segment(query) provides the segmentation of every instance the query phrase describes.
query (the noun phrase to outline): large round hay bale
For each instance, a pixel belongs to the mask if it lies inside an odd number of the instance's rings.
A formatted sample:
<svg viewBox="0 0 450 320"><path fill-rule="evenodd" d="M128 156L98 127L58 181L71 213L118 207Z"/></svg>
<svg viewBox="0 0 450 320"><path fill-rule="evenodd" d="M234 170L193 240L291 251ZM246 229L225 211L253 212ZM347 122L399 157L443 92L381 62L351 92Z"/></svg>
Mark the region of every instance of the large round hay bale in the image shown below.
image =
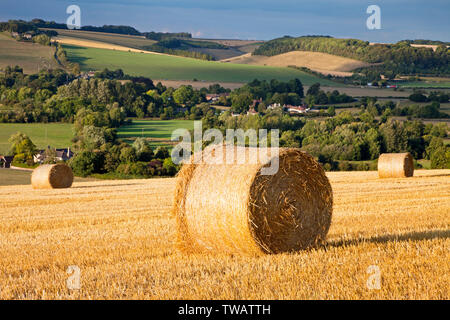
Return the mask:
<svg viewBox="0 0 450 320"><path fill-rule="evenodd" d="M34 170L31 179L32 187L35 189L47 189L66 188L70 188L72 185L74 177L71 168L65 164L54 164L52 165L42 165Z"/></svg>
<svg viewBox="0 0 450 320"><path fill-rule="evenodd" d="M414 174L414 163L412 155L409 153L400 153L396 154L383 154L379 157L378 164L378 168L379 178L399 178L412 177Z"/></svg>
<svg viewBox="0 0 450 320"><path fill-rule="evenodd" d="M331 185L320 164L312 157L297 149L280 149L279 158L279 171L274 175L261 175L262 167L270 167L270 156L262 162L255 164L209 164L205 163L184 165L179 173L176 190L174 210L177 220L179 246L184 251L192 253L208 252L234 254L263 254L292 252L313 247L325 240L331 223L333 198Z"/></svg>

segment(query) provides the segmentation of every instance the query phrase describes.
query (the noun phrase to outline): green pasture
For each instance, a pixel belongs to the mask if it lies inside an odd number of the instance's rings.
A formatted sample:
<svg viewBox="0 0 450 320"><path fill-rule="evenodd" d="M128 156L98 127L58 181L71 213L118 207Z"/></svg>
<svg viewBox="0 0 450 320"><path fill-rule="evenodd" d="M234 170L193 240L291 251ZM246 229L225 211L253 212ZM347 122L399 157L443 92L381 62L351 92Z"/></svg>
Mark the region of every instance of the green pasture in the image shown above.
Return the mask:
<svg viewBox="0 0 450 320"><path fill-rule="evenodd" d="M54 123L45 124L41 123L23 124L2 124L0 126L0 154L7 154L10 148L10 144L8 141L11 135L19 131L28 135L37 147L42 149L49 145L55 148L65 148L71 146L72 142L71 141L73 137L72 124Z"/></svg>

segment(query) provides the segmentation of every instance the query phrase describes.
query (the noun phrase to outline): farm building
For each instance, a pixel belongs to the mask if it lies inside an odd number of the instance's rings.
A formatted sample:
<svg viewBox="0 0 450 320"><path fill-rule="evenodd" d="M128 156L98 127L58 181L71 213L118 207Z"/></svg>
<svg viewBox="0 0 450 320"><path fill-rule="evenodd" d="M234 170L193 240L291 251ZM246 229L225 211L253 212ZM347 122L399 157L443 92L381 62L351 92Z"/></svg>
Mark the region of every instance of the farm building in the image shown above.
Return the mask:
<svg viewBox="0 0 450 320"><path fill-rule="evenodd" d="M278 108L281 108L282 107L280 103L276 103L269 105L267 108L267 110L274 110Z"/></svg>
<svg viewBox="0 0 450 320"><path fill-rule="evenodd" d="M88 80L89 79L94 77L95 75L95 71L88 71L83 73L79 76L77 77L79 78Z"/></svg>
<svg viewBox="0 0 450 320"><path fill-rule="evenodd" d="M209 102L211 103L219 101L220 98L223 97L228 97L229 95L229 93L223 93L219 94L207 94L206 97L207 102Z"/></svg>
<svg viewBox="0 0 450 320"><path fill-rule="evenodd" d="M289 105L285 107L290 114L302 114L306 113L311 110L305 106L293 106Z"/></svg>

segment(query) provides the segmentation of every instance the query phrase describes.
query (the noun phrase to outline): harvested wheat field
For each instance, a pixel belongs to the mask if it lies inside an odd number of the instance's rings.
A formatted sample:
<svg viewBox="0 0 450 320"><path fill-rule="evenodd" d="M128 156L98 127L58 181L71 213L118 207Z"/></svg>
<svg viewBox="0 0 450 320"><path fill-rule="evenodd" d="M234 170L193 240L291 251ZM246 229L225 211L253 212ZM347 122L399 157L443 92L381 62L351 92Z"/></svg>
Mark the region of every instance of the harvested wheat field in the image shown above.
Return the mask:
<svg viewBox="0 0 450 320"><path fill-rule="evenodd" d="M80 46L82 47L95 48L113 50L129 52L141 53L161 55L168 55L166 54L160 53L142 50L115 44L112 44L104 42L91 40L81 39L62 36L59 36L54 39L58 42L62 44Z"/></svg>
<svg viewBox="0 0 450 320"><path fill-rule="evenodd" d="M295 66L300 67L306 67L317 72L327 75L328 74L336 76L350 76L353 74L351 71L358 68L369 66L370 64L353 59L338 56L325 53L304 51L294 51L270 57L264 56L255 56L250 53L240 56L224 60L222 61L240 64L259 65L263 65L281 67Z"/></svg>
<svg viewBox="0 0 450 320"><path fill-rule="evenodd" d="M170 214L175 186L175 179L115 181L76 182L71 189L45 190L32 190L31 186L0 187L0 299L420 299L449 299L450 267L450 170L417 171L412 179L378 179L378 172L328 173L334 193L334 206L333 219L326 246L293 254L267 255L256 257L240 255L185 255L176 250L176 221ZM69 266L79 266L81 283L80 290L69 290L67 284ZM381 279L378 287L369 286L374 270L378 270Z"/></svg>

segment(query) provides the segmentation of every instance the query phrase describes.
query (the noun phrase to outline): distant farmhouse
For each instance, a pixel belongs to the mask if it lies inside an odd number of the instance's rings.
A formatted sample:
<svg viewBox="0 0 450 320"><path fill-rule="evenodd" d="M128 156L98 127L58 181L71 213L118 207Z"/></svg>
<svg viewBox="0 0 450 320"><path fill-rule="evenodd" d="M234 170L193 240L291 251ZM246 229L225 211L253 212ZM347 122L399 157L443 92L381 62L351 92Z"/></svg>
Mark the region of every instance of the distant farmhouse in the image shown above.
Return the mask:
<svg viewBox="0 0 450 320"><path fill-rule="evenodd" d="M24 39L27 40L32 40L33 36L33 35L29 33L25 33L23 36Z"/></svg>
<svg viewBox="0 0 450 320"><path fill-rule="evenodd" d="M297 106L287 105L282 105L278 103L274 103L276 104L269 105L267 109L269 110L282 109L286 111L292 115L301 114L306 114L310 112L314 112L314 110L312 110L306 105Z"/></svg>
<svg viewBox="0 0 450 320"><path fill-rule="evenodd" d="M82 79L86 79L87 80L94 77L95 75L95 71L87 71L89 72L84 72L79 75L78 78Z"/></svg>
<svg viewBox="0 0 450 320"><path fill-rule="evenodd" d="M56 154L53 155L55 161L67 161L71 159L74 155L74 153L69 149L71 148L66 148L64 149L55 149ZM50 150L50 147L48 147L47 150L39 150L38 153L33 156L33 159L35 163L39 163L40 164L44 163L47 159L48 155L48 150Z"/></svg>
<svg viewBox="0 0 450 320"><path fill-rule="evenodd" d="M285 107L290 114L303 114L308 113L311 109L304 105L300 106L296 106L289 105L285 106Z"/></svg>
<svg viewBox="0 0 450 320"><path fill-rule="evenodd" d="M20 40L20 39L27 40L32 40L33 36L33 34L27 32L22 34L17 32L11 32L11 35L12 37Z"/></svg>
<svg viewBox="0 0 450 320"><path fill-rule="evenodd" d="M252 105L249 106L249 112L248 110L247 115L257 115L258 113L257 109L260 103L261 104L263 102L262 98L258 100L253 100Z"/></svg>
<svg viewBox="0 0 450 320"><path fill-rule="evenodd" d="M219 101L220 98L223 97L227 97L231 94L227 93L222 93L220 94L207 94L206 97L207 102L212 103Z"/></svg>

